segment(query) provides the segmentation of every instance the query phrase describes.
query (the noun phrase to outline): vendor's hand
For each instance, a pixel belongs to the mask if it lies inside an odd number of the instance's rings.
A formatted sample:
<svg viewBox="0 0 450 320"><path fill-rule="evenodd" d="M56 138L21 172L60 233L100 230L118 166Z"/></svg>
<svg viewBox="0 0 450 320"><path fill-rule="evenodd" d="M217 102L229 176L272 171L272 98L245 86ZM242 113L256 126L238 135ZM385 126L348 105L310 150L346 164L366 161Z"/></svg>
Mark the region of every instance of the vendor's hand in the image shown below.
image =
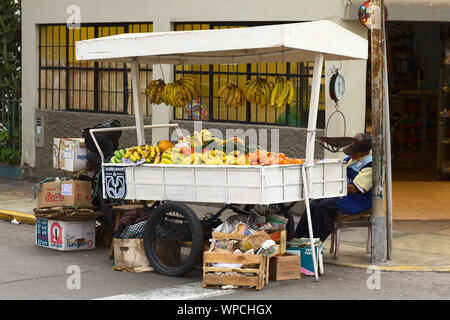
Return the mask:
<svg viewBox="0 0 450 320"><path fill-rule="evenodd" d="M352 184L348 184L347 187L347 193L350 194L354 194L358 192L357 188Z"/></svg>

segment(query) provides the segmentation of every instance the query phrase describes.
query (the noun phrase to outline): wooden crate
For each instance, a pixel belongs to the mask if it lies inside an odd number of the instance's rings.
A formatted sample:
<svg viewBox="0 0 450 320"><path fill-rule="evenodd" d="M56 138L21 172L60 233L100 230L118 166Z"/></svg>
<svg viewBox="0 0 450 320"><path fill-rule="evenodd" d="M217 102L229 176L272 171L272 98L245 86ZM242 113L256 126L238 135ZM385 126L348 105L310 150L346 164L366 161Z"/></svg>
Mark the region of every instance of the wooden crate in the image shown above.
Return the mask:
<svg viewBox="0 0 450 320"><path fill-rule="evenodd" d="M266 283L266 276L267 258L262 255L256 254L223 253L214 252L204 252L203 259L203 288L222 286L223 285L233 285L243 287L251 287L257 290L261 290ZM252 268L224 268L210 266L215 263L228 263L250 265L256 265ZM255 273L258 275L232 275L208 273L211 272L240 272L246 274Z"/></svg>
<svg viewBox="0 0 450 320"><path fill-rule="evenodd" d="M268 257L258 254L204 252L203 259L203 288L216 287L224 285L233 285L243 287L251 287L257 290L261 290L263 286L268 284L269 280L269 258L276 255L283 254L286 250L286 238L287 232L284 230L276 233L270 234L271 238L278 243L277 249L275 253ZM245 235L233 234L217 232L212 232L212 239L242 240L246 237ZM210 266L215 263L226 263L250 265L254 265L254 267L248 268L222 268ZM258 275L235 275L215 274L209 272L240 272L246 274L256 273Z"/></svg>
<svg viewBox="0 0 450 320"><path fill-rule="evenodd" d="M287 232L286 230L282 230L274 233L269 234L269 235L273 241L274 240L278 245L277 244L277 249L274 254L273 253L270 257L275 255L284 254L286 251L286 246ZM212 232L212 238L215 239L219 239L238 240L242 241L247 236L243 235L226 233L218 232Z"/></svg>

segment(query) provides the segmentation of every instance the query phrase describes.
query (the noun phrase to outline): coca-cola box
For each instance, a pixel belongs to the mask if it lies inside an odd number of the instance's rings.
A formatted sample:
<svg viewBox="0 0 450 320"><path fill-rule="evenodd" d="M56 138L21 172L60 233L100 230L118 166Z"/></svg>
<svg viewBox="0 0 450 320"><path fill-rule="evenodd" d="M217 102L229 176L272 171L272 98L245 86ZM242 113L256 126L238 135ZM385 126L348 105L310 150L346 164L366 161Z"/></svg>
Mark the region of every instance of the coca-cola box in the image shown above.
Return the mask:
<svg viewBox="0 0 450 320"><path fill-rule="evenodd" d="M43 183L37 194L37 204L38 208L71 206L75 206L79 208L86 207L92 207L92 189L90 181L72 180L68 180L66 181L59 181Z"/></svg>

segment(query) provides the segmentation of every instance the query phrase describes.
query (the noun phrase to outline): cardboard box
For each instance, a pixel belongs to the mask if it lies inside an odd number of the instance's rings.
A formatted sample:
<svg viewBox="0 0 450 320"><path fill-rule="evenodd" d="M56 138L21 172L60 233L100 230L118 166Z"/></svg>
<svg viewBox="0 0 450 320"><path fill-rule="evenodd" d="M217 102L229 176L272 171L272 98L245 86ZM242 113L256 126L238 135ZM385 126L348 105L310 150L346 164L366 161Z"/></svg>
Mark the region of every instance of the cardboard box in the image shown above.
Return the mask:
<svg viewBox="0 0 450 320"><path fill-rule="evenodd" d="M275 256L270 258L269 267L269 278L272 280L277 280L300 279L301 276L300 271L301 262L300 261L300 255L295 254L285 253L286 254Z"/></svg>
<svg viewBox="0 0 450 320"><path fill-rule="evenodd" d="M287 247L286 252L288 253L300 255L301 266L300 270L301 274L308 275L314 275L314 267L312 253L311 246L299 247L295 246ZM323 275L323 254L322 243L318 244L316 243L315 247L315 251L316 259L318 262L318 271L319 275Z"/></svg>
<svg viewBox="0 0 450 320"><path fill-rule="evenodd" d="M35 226L36 234L35 240L36 245L53 249L64 251L68 251L88 249L95 249L95 220L83 221L62 221L39 218L36 218L36 222Z"/></svg>
<svg viewBox="0 0 450 320"><path fill-rule="evenodd" d="M153 271L153 269L150 265L145 252L143 239L129 239L113 238L114 254L114 270L123 271L143 272L144 271Z"/></svg>
<svg viewBox="0 0 450 320"><path fill-rule="evenodd" d="M66 180L68 181L51 182L43 183L40 190L37 194L37 204L38 208L65 206L75 206L79 208L84 207L92 207L92 189L90 181L72 180Z"/></svg>
<svg viewBox="0 0 450 320"><path fill-rule="evenodd" d="M87 166L87 149L84 143L84 138L53 138L53 166L55 169L68 171L69 172L76 172L85 169Z"/></svg>

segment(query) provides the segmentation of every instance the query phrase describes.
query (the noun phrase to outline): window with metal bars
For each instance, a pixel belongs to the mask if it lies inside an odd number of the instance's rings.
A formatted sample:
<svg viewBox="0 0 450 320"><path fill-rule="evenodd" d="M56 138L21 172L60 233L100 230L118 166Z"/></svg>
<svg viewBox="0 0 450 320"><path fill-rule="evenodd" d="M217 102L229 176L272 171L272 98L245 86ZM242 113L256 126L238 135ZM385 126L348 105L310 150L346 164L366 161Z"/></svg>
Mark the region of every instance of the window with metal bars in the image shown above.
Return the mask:
<svg viewBox="0 0 450 320"><path fill-rule="evenodd" d="M201 82L201 93L200 100L188 105L184 108L175 109L174 118L180 120L201 120L219 122L230 122L278 125L296 127L307 127L309 106L314 62L280 62L276 63L219 65L175 65L175 79L179 79L185 74L190 74ZM228 81L233 82L243 88L247 80L259 76L275 82L276 76L281 76L293 82L295 90L295 97L292 103L281 108L275 109L271 107L263 107L247 101L245 106L230 109L226 107L218 94L218 89ZM250 23L246 22L238 23L202 23L175 23L175 31L236 28L262 25L275 24L274 22L266 23ZM317 124L318 128L325 128L325 113L324 72L322 72L321 86Z"/></svg>
<svg viewBox="0 0 450 320"><path fill-rule="evenodd" d="M75 55L75 45L76 41L127 33L153 32L153 23L109 23L107 24L82 24L80 28L68 28L64 25L39 25L39 108L46 110L56 110L111 113L134 114L130 69L129 64L108 62L78 61ZM140 86L141 104L144 115L151 116L151 107L145 95L145 90L152 77L152 65L140 65Z"/></svg>

